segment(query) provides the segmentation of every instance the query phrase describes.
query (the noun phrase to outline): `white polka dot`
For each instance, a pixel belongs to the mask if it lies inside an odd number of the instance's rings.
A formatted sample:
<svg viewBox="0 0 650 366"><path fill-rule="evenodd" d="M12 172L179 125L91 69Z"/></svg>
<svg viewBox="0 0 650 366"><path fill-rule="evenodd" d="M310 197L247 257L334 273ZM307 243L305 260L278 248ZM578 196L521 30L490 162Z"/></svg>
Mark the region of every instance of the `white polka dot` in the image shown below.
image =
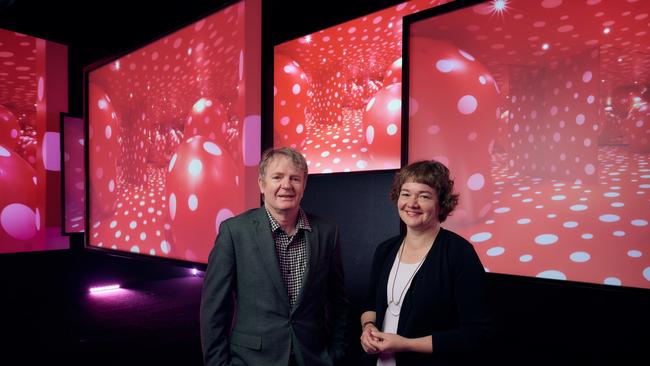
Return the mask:
<svg viewBox="0 0 650 366"><path fill-rule="evenodd" d="M470 237L470 240L477 243L482 242L489 240L492 236L492 234L488 232L482 232L475 234Z"/></svg>
<svg viewBox="0 0 650 366"><path fill-rule="evenodd" d="M629 250L627 253L628 256L634 258L638 258L642 256L642 252L638 250Z"/></svg>
<svg viewBox="0 0 650 366"><path fill-rule="evenodd" d="M563 225L566 228L574 228L578 226L578 223L574 221L566 221L568 222L564 222Z"/></svg>
<svg viewBox="0 0 650 366"><path fill-rule="evenodd" d="M551 197L552 200L557 201L565 200L566 198L566 196L564 195L555 195Z"/></svg>
<svg viewBox="0 0 650 366"><path fill-rule="evenodd" d="M495 213L506 213L510 211L511 209L508 207L499 207L494 210Z"/></svg>
<svg viewBox="0 0 650 366"><path fill-rule="evenodd" d="M299 94L301 90L301 88L299 84L294 84L292 88L292 93L295 95Z"/></svg>
<svg viewBox="0 0 650 366"><path fill-rule="evenodd" d="M109 140L112 134L112 130L110 125L107 125L105 128L105 138Z"/></svg>
<svg viewBox="0 0 650 366"><path fill-rule="evenodd" d="M387 134L392 136L396 134L398 129L396 125L392 123L387 126Z"/></svg>
<svg viewBox="0 0 650 366"><path fill-rule="evenodd" d="M5 157L10 157L11 155L11 153L6 149L2 146L0 146L0 156Z"/></svg>
<svg viewBox="0 0 650 366"><path fill-rule="evenodd" d="M622 284L621 280L615 277L608 277L602 282L607 285L619 286Z"/></svg>
<svg viewBox="0 0 650 366"><path fill-rule="evenodd" d="M586 71L582 76L582 81L586 83L590 81L591 81L592 77L592 73L590 71Z"/></svg>
<svg viewBox="0 0 650 366"><path fill-rule="evenodd" d="M296 127L296 133L300 134L303 133L304 129L304 125L302 124L298 124Z"/></svg>
<svg viewBox="0 0 650 366"><path fill-rule="evenodd" d="M175 219L176 207L176 197L174 193L171 193L170 197L169 198L169 207L171 221Z"/></svg>
<svg viewBox="0 0 650 366"><path fill-rule="evenodd" d="M595 172L595 166L592 164L586 164L584 168L585 173L588 175L593 175Z"/></svg>
<svg viewBox="0 0 650 366"><path fill-rule="evenodd" d="M577 251L570 254L570 259L574 262L578 263L582 263L587 261L590 259L590 255L586 252L581 251Z"/></svg>
<svg viewBox="0 0 650 366"><path fill-rule="evenodd" d="M575 211L583 211L587 209L588 207L588 206L580 204L578 204L570 206L570 210Z"/></svg>
<svg viewBox="0 0 650 366"><path fill-rule="evenodd" d="M606 197L617 197L621 194L617 192L607 192L603 194Z"/></svg>
<svg viewBox="0 0 650 366"><path fill-rule="evenodd" d="M427 128L427 133L431 135L434 135L440 132L440 127L436 125L432 125Z"/></svg>
<svg viewBox="0 0 650 366"><path fill-rule="evenodd" d="M575 119L577 124L579 125L583 125L585 121L585 116L582 114L578 114Z"/></svg>
<svg viewBox="0 0 650 366"><path fill-rule="evenodd" d="M533 258L532 255L530 255L526 254L519 257L519 261L524 263L532 261Z"/></svg>
<svg viewBox="0 0 650 366"><path fill-rule="evenodd" d="M649 281L650 281L650 267L646 267L643 271L643 275L646 280Z"/></svg>
<svg viewBox="0 0 650 366"><path fill-rule="evenodd" d="M0 225L5 232L12 237L19 240L27 240L33 238L40 226L40 215L37 208L36 213L29 207L20 203L13 203L2 208L0 215ZM4 171L1 175L5 175Z"/></svg>
<svg viewBox="0 0 650 366"><path fill-rule="evenodd" d="M366 140L369 145L370 145L373 143L374 137L374 127L371 125L367 127L366 132Z"/></svg>
<svg viewBox="0 0 650 366"><path fill-rule="evenodd" d="M471 114L475 112L478 106L478 103L475 97L471 95L466 95L462 97L461 97L458 102L457 104L457 108L460 113L466 115Z"/></svg>
<svg viewBox="0 0 650 366"><path fill-rule="evenodd" d="M476 174L471 175L467 181L467 185L470 190L476 191L482 189L484 185L485 181L483 175L479 173L474 173Z"/></svg>
<svg viewBox="0 0 650 366"><path fill-rule="evenodd" d="M517 224L529 224L531 221L531 219L527 218L523 218L518 220L517 219Z"/></svg>
<svg viewBox="0 0 650 366"><path fill-rule="evenodd" d="M471 61L475 61L475 58L470 54L464 51L459 49L459 53L465 58Z"/></svg>
<svg viewBox="0 0 650 366"><path fill-rule="evenodd" d="M355 163L357 164L355 164L358 169L363 169L367 168L368 164L365 160L360 160Z"/></svg>
<svg viewBox="0 0 650 366"><path fill-rule="evenodd" d="M115 233L115 238L117 238L121 237L122 234L120 230L117 230Z"/></svg>
<svg viewBox="0 0 650 366"><path fill-rule="evenodd" d="M563 273L559 271L555 270L547 270L537 274L536 277L540 278L553 279L562 280L566 280L566 275Z"/></svg>
<svg viewBox="0 0 650 366"><path fill-rule="evenodd" d="M489 256L497 256L501 255L505 252L505 248L501 247L494 247L489 249L488 249L486 253Z"/></svg>
<svg viewBox="0 0 650 366"><path fill-rule="evenodd" d="M129 225L130 228L133 229L137 227L137 222L135 221L131 221Z"/></svg>
<svg viewBox="0 0 650 366"><path fill-rule="evenodd" d="M436 63L436 69L441 72L446 73L450 72L453 70L456 63L455 61L446 59L441 59L443 60L438 60Z"/></svg>
<svg viewBox="0 0 650 366"><path fill-rule="evenodd" d="M617 230L619 231L615 231L614 230L613 235L617 237L622 237L626 235L627 234L623 231Z"/></svg>
<svg viewBox="0 0 650 366"><path fill-rule="evenodd" d="M191 176L195 177L199 175L201 173L202 169L202 162L198 159L193 159L188 166L188 170Z"/></svg>
<svg viewBox="0 0 650 366"><path fill-rule="evenodd" d="M140 253L140 249L139 246L134 245L134 247L133 245L130 249L130 251L133 253Z"/></svg>
<svg viewBox="0 0 650 366"><path fill-rule="evenodd" d="M146 233L142 232L139 237L141 238L139 239L143 241L146 240L147 237Z"/></svg>
<svg viewBox="0 0 650 366"><path fill-rule="evenodd" d="M641 219L634 219L636 220L632 220L631 223L633 226L637 226L641 227L642 226L646 226L648 225L648 221Z"/></svg>
<svg viewBox="0 0 650 366"><path fill-rule="evenodd" d="M543 235L538 235L534 240L536 244L543 245L548 245L553 244L557 242L559 238L556 235L552 234L541 234Z"/></svg>
<svg viewBox="0 0 650 366"><path fill-rule="evenodd" d="M594 237L593 234L587 233L581 235L581 238L588 240L593 238Z"/></svg>
<svg viewBox="0 0 650 366"><path fill-rule="evenodd" d="M109 228L115 228L117 226L117 222L118 221L115 220L111 221L111 222L109 226L111 227Z"/></svg>
<svg viewBox="0 0 650 366"><path fill-rule="evenodd" d="M599 216L599 220L603 222L616 222L620 220L620 218L618 215L610 214L607 214Z"/></svg>
<svg viewBox="0 0 650 366"><path fill-rule="evenodd" d="M320 154L321 156L321 157L325 158L329 156L330 154L330 152L328 151L324 151Z"/></svg>
<svg viewBox="0 0 650 366"><path fill-rule="evenodd" d="M177 154L176 153L171 157L168 169L168 172L171 172L175 164L177 158Z"/></svg>
<svg viewBox="0 0 650 366"><path fill-rule="evenodd" d="M114 180L111 179L108 184L108 188L110 192L113 192L115 189L115 184Z"/></svg>
<svg viewBox="0 0 650 366"><path fill-rule="evenodd" d="M204 142L203 147L204 150L210 154L215 156L219 156L222 154L222 150L220 149L218 145L212 142L208 141L209 142Z"/></svg>
<svg viewBox="0 0 650 366"><path fill-rule="evenodd" d="M169 253L171 248L170 249L170 245L166 240L162 240L164 241L161 241L160 246L163 253L167 254Z"/></svg>
<svg viewBox="0 0 650 366"><path fill-rule="evenodd" d="M198 205L198 199L196 195L194 194L193 194L189 196L188 201L188 206L191 211L195 211L197 209Z"/></svg>

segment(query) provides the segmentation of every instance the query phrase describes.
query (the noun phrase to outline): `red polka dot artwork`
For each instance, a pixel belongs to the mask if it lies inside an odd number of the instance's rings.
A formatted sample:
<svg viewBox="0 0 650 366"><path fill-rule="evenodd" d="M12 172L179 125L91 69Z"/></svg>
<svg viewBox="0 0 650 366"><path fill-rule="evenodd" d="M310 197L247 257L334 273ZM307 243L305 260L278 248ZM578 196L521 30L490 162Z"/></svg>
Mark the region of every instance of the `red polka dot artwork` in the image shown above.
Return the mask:
<svg viewBox="0 0 650 366"><path fill-rule="evenodd" d="M402 20L404 16L448 2L443 0L412 0L368 15L276 46L274 52L274 86L273 90L274 126L274 147L289 146L300 151L306 158L310 174L395 169L400 168L402 124L401 120Z"/></svg>
<svg viewBox="0 0 650 366"><path fill-rule="evenodd" d="M410 37L408 41L409 92L408 111L409 135L408 160L436 159L450 168L460 200L456 210L443 225L467 238L475 247L486 269L491 272L628 287L650 288L650 95L650 2L634 0L494 0L441 12L405 18Z"/></svg>
<svg viewBox="0 0 650 366"><path fill-rule="evenodd" d="M64 231L67 233L75 233L84 232L85 228L85 156L84 147L85 143L84 128L84 119L66 115L62 115L62 122L63 166L64 194L64 215L63 219Z"/></svg>
<svg viewBox="0 0 650 366"><path fill-rule="evenodd" d="M247 78L249 68L260 68L259 60L248 56L247 49L259 49L261 40L246 36L245 31L259 29L259 24L252 24L250 15L260 11L256 1L245 1L228 6L205 18L133 52L89 72L88 82L90 211L88 226L90 246L201 263L206 263L221 222L259 204L259 194L256 182L260 154L261 134L259 97L249 97L248 92L259 95L260 79Z"/></svg>
<svg viewBox="0 0 650 366"><path fill-rule="evenodd" d="M44 250L65 249L69 247L67 238L61 235L60 170L59 113L67 111L67 50L65 46L27 35L0 29L0 254Z"/></svg>

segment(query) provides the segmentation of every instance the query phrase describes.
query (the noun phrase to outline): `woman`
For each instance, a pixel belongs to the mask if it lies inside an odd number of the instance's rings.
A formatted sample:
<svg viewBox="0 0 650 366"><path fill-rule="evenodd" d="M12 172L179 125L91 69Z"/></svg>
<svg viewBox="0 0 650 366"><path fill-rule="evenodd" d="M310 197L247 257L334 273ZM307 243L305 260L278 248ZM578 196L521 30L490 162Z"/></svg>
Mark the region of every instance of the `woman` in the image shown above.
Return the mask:
<svg viewBox="0 0 650 366"><path fill-rule="evenodd" d="M361 345L366 353L377 356L377 365L397 365L454 364L461 363L465 356L473 354L485 338L489 321L483 297L483 285L484 269L472 245L462 237L439 226L458 204L458 195L453 193L453 182L449 176L449 170L441 163L434 161L419 161L406 166L396 174L390 193L391 200L396 203L399 215L406 227L406 235L392 238L379 245L374 256L371 273L369 297L361 317L362 328Z"/></svg>

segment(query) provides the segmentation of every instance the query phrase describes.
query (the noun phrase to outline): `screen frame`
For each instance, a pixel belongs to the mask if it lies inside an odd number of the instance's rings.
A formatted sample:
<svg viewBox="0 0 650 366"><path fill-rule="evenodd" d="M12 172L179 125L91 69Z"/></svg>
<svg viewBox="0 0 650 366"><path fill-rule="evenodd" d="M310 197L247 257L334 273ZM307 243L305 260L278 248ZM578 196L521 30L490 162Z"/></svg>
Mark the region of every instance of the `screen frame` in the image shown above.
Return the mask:
<svg viewBox="0 0 650 366"><path fill-rule="evenodd" d="M217 4L202 12L189 21L172 28L169 30L136 46L128 48L123 51L97 61L88 65L83 68L83 108L84 130L84 138L86 142L84 146L86 196L85 213L86 228L87 228L90 222L90 203L91 205L89 166L89 87L90 73L118 59L133 53L149 45L165 38L187 27L228 7L248 0L226 0ZM163 262L178 266L189 268L195 268L201 271L205 271L207 267L206 263L159 256L153 256L146 253L136 253L125 251L93 246L90 245L90 230L87 229L83 233L84 241L83 250L96 251L110 256L122 258L156 262ZM255 1L251 1L255 5Z"/></svg>
<svg viewBox="0 0 650 366"><path fill-rule="evenodd" d="M411 25L416 22L447 14L453 12L467 9L480 4L493 2L490 0L456 0L403 17L403 36L402 57L403 63L402 80L402 91L403 145L402 162L402 166L408 165L408 142L409 136L408 131L410 106L408 102L410 95L409 91L410 71L410 43ZM610 285L601 283L554 279L529 276L517 274L494 272L486 272L487 277L502 278L511 281L521 281L519 282L541 285L589 289L612 293L640 294L643 295L650 293L650 288L635 287L622 285ZM404 225L402 224L400 229L404 230Z"/></svg>

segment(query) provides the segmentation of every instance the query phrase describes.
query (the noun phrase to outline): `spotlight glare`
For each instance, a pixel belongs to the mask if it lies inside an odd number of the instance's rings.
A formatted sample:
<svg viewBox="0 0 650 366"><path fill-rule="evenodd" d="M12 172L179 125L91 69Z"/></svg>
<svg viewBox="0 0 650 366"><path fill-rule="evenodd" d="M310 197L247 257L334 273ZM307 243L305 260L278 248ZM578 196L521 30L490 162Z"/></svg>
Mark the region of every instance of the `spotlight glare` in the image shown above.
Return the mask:
<svg viewBox="0 0 650 366"><path fill-rule="evenodd" d="M507 6L507 1L505 0L494 0L493 3L493 7L495 12L501 12L505 10Z"/></svg>
<svg viewBox="0 0 650 366"><path fill-rule="evenodd" d="M605 34L609 34L611 30L609 27L607 27L603 29L603 33Z"/></svg>
<svg viewBox="0 0 650 366"><path fill-rule="evenodd" d="M88 291L92 294L103 293L112 291L120 289L120 285L118 284L114 284L112 285L103 286L95 287L91 287Z"/></svg>
<svg viewBox="0 0 650 366"><path fill-rule="evenodd" d="M548 50L550 47L551 46L547 43L545 43L540 47L544 50Z"/></svg>

